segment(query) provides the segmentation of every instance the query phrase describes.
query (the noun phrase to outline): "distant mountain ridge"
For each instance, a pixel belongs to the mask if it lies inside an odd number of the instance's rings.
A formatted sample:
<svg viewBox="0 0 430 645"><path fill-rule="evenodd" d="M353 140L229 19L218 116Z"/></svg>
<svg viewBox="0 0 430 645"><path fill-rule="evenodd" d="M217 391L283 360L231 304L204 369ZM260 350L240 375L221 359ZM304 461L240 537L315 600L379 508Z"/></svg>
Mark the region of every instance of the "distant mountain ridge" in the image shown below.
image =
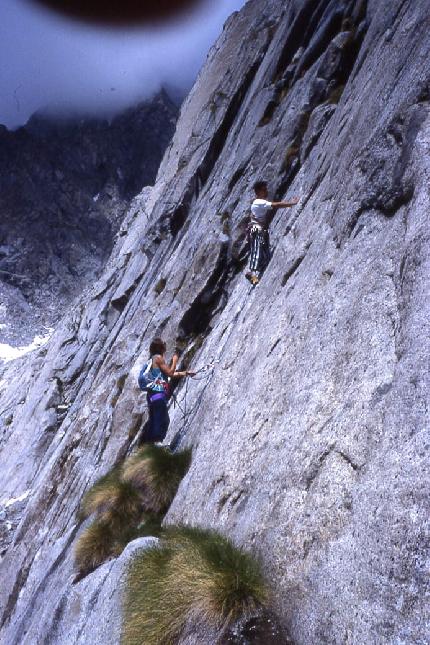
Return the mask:
<svg viewBox="0 0 430 645"><path fill-rule="evenodd" d="M152 99L128 109L110 120L78 116L56 117L49 113L37 112L24 126L12 132L0 125L0 325L0 342L26 343L46 325L52 324L70 301L89 282L94 280L110 253L115 235L131 199L146 185L154 183L160 161L173 134L178 109L163 90Z"/></svg>

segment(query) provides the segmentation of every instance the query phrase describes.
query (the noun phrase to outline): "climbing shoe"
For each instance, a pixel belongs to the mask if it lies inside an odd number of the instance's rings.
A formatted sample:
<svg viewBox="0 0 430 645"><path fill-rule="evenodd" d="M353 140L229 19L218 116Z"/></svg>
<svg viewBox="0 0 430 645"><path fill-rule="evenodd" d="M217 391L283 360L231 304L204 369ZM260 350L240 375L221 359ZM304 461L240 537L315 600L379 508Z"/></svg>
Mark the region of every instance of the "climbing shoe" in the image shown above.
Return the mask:
<svg viewBox="0 0 430 645"><path fill-rule="evenodd" d="M256 286L259 282L259 278L251 272L247 272L245 275L246 278L250 281L253 286Z"/></svg>

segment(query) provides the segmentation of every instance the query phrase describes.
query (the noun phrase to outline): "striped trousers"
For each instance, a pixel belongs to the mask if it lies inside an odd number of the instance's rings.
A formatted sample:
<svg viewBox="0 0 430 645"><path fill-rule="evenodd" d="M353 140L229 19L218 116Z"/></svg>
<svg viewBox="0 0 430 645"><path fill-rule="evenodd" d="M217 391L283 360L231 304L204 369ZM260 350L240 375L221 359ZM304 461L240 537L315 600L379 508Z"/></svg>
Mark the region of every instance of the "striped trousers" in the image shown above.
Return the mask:
<svg viewBox="0 0 430 645"><path fill-rule="evenodd" d="M249 265L250 271L259 277L266 267L269 261L270 257L269 235L267 230L265 230L257 226L251 225L249 230L250 244L250 258Z"/></svg>

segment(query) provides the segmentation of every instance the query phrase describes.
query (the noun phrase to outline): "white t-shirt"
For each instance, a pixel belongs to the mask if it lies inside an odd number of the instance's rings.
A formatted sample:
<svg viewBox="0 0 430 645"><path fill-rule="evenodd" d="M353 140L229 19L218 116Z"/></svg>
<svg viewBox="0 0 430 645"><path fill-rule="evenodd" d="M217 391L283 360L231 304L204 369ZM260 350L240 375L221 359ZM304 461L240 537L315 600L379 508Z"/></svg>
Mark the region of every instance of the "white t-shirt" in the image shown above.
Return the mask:
<svg viewBox="0 0 430 645"><path fill-rule="evenodd" d="M266 228L267 222L268 211L272 208L272 203L263 199L258 198L253 201L251 208L251 212L252 214L251 221L256 223Z"/></svg>

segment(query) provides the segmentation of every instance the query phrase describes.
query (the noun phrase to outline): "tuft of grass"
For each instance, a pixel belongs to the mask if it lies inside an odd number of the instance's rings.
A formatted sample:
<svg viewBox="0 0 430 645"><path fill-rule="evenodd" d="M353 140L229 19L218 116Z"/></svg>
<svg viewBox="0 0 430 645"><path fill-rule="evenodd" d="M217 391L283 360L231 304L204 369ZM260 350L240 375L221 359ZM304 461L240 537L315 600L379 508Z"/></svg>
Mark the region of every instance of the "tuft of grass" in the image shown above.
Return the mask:
<svg viewBox="0 0 430 645"><path fill-rule="evenodd" d="M258 563L251 555L236 547L225 537L213 531L187 527L166 528L159 546L145 551L133 561L128 574L125 607L125 617L121 645L174 645L189 620L206 623L221 629L235 620L248 617L268 603L268 590Z"/></svg>
<svg viewBox="0 0 430 645"><path fill-rule="evenodd" d="M128 482L121 479L121 469L117 467L99 480L85 495L82 501L79 515L80 519L85 519L91 515L95 514L101 523L112 528L136 523L142 514L142 500L140 495L133 485Z"/></svg>
<svg viewBox="0 0 430 645"><path fill-rule="evenodd" d="M286 170L288 169L294 159L298 157L300 151L300 147L297 145L291 144L287 149L284 159L283 165L283 169Z"/></svg>
<svg viewBox="0 0 430 645"><path fill-rule="evenodd" d="M108 526L101 522L95 521L81 534L76 543L74 551L75 561L77 567L81 573L89 573L99 566L111 556L113 551L113 538L112 529Z"/></svg>
<svg viewBox="0 0 430 645"><path fill-rule="evenodd" d="M94 485L85 493L80 505L78 516L78 520L84 520L97 511L97 500L104 489L118 483L120 471L118 467L111 470L105 475L98 479Z"/></svg>
<svg viewBox="0 0 430 645"><path fill-rule="evenodd" d="M154 288L155 293L158 295L160 295L164 290L167 284L167 280L165 278L161 278L157 283Z"/></svg>
<svg viewBox="0 0 430 645"><path fill-rule="evenodd" d="M191 460L191 450L173 453L168 449L148 444L140 449L135 455L126 460L123 466L122 473L122 480L139 490L142 496L144 508L148 512L159 514L165 512L175 496L180 482L188 470Z"/></svg>
<svg viewBox="0 0 430 645"><path fill-rule="evenodd" d="M137 525L125 525L115 532L112 536L112 543L111 552L113 556L118 557L127 545L132 541L142 537L158 537L161 535L162 531L161 523L164 517L150 514L141 517L141 522Z"/></svg>
<svg viewBox="0 0 430 645"><path fill-rule="evenodd" d="M221 214L220 219L221 217L222 230L224 234L229 236L230 234L230 216L229 212L225 211Z"/></svg>
<svg viewBox="0 0 430 645"><path fill-rule="evenodd" d="M130 542L141 537L159 537L162 532L161 522L164 516L149 515L142 516L139 524L129 524L119 525L113 528L109 524L96 520L78 538L74 551L75 563L80 574L86 575L112 557L118 557Z"/></svg>
<svg viewBox="0 0 430 645"><path fill-rule="evenodd" d="M345 88L345 85L339 85L332 90L325 102L325 104L338 104L342 96L343 92Z"/></svg>
<svg viewBox="0 0 430 645"><path fill-rule="evenodd" d="M146 514L142 519L136 530L137 532L137 537L160 537L162 533L163 529L161 525L164 515Z"/></svg>
<svg viewBox="0 0 430 645"><path fill-rule="evenodd" d="M209 585L207 590L211 599L210 621L216 623L221 616L223 621L231 621L255 611L260 606L264 605L268 598L267 589L258 563L253 556L236 546L224 536L214 531L188 527L167 529L166 534L168 540L180 551L197 551L201 557L210 576ZM208 604L206 610L210 609Z"/></svg>
<svg viewBox="0 0 430 645"><path fill-rule="evenodd" d="M173 454L167 449L150 445L146 445L122 464L117 466L96 482L85 495L81 504L79 515L81 521L93 515L97 518L81 535L76 543L75 554L75 561L81 577L93 570L109 558L118 556L129 542L139 537L160 535L162 531L161 523L182 479L189 467L191 459L191 450Z"/></svg>

